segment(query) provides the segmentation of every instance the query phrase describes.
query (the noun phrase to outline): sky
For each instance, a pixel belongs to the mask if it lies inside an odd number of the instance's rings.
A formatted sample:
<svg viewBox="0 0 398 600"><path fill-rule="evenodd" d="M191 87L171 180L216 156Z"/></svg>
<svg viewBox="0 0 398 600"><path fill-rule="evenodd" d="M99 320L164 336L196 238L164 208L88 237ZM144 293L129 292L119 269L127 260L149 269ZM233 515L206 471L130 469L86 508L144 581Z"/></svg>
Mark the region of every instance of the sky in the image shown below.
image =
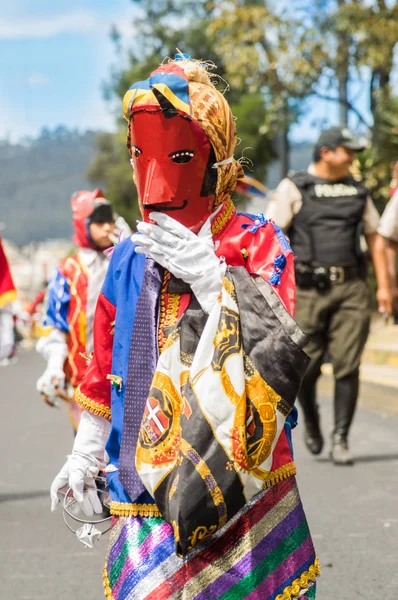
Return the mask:
<svg viewBox="0 0 398 600"><path fill-rule="evenodd" d="M28 137L38 135L43 127L53 128L60 124L71 128L113 130L115 126L115 116L120 109L117 102L107 103L103 97L103 85L109 77L111 66L123 66L109 37L111 26L116 25L121 32L126 46L134 33L134 16L137 10L131 0L7 0L2 0L0 10L0 137L16 142ZM296 141L316 139L322 122L326 119L331 125L338 124L337 105L312 98L308 103L309 111L305 118L292 128L292 138ZM360 102L366 115L366 105L364 97Z"/></svg>
<svg viewBox="0 0 398 600"><path fill-rule="evenodd" d="M38 135L42 127L52 128L60 124L83 129L100 129L111 130L115 124L114 112L117 108L106 103L103 98L102 86L109 76L111 66L120 62L109 36L112 24L116 24L125 36L132 35L135 6L130 0L10 0L3 0L0 7L0 138L8 137L13 142L25 137Z"/></svg>

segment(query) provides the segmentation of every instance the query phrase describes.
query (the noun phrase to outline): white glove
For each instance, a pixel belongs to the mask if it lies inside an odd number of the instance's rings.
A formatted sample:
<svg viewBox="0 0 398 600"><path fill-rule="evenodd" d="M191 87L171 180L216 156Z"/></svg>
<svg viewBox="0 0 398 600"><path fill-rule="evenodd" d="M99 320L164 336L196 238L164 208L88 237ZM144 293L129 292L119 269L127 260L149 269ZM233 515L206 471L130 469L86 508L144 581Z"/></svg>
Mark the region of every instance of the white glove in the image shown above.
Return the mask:
<svg viewBox="0 0 398 600"><path fill-rule="evenodd" d="M86 515L90 517L95 513L101 513L103 509L97 493L95 478L100 470L105 467L105 447L109 434L110 424L107 419L84 411L81 417L72 452L67 461L51 485L51 510L55 511L59 502L58 491L63 487L68 484L72 491L76 500Z"/></svg>
<svg viewBox="0 0 398 600"><path fill-rule="evenodd" d="M54 395L54 382L56 381L59 388L63 389L65 385L65 376L63 366L68 353L65 333L57 329L53 329L49 335L38 340L36 345L36 349L43 357L47 361L47 365L46 369L40 378L36 381L36 390L50 398Z"/></svg>
<svg viewBox="0 0 398 600"><path fill-rule="evenodd" d="M197 235L181 224L164 213L150 213L150 219L155 221L157 225L141 222L137 225L137 229L140 233L131 235L132 241L137 245L136 252L150 257L169 271L177 278L188 283L204 311L209 313L215 304L219 295L227 266L216 256L211 231L211 221L209 217Z"/></svg>
<svg viewBox="0 0 398 600"><path fill-rule="evenodd" d="M14 324L13 317L11 309L7 306L0 310L0 360L7 358L12 354L14 347L15 342L14 337Z"/></svg>

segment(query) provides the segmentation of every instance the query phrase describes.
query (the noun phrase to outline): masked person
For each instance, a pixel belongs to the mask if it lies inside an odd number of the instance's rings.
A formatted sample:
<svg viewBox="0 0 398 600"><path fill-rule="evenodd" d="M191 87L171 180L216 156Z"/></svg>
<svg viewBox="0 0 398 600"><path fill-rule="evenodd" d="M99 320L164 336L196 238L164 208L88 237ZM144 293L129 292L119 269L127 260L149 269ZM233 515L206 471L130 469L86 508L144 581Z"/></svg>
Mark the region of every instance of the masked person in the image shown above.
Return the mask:
<svg viewBox="0 0 398 600"><path fill-rule="evenodd" d="M75 431L79 422L82 409L73 399L74 391L81 381L86 370L89 356L93 350L93 321L96 302L110 261L104 250L113 246L111 238L114 233L114 217L110 203L105 199L102 190L96 189L92 191L80 191L74 194L71 200L75 233L72 241L78 247L78 251L61 262L54 276L48 285L45 312L45 324L52 327L48 336L41 338L36 345L37 350L48 362L43 374L38 380L36 386L46 403L52 406L61 399L68 400L68 411Z"/></svg>
<svg viewBox="0 0 398 600"><path fill-rule="evenodd" d="M235 121L224 96L215 89L203 64L184 57L161 66L146 80L134 84L124 97L124 113L129 122L128 147L131 153L143 221L136 226L139 232L116 247L96 309L94 356L76 397L84 410L72 453L51 487L52 509L58 505L57 491L68 483L88 516L101 511L92 474L104 467L105 444L113 520L104 574L106 597L116 599L172 599L267 598L315 597L315 581L319 568L295 481L290 432L295 423L294 396L308 359L301 349L305 339L291 316L295 300L293 256L283 233L261 215L237 214L230 197L243 170L233 156L236 143Z"/></svg>
<svg viewBox="0 0 398 600"><path fill-rule="evenodd" d="M385 255L376 245L379 216L366 187L350 175L350 168L355 158L355 153L363 150L365 146L356 140L348 129L332 127L321 134L314 147L314 162L307 171L296 173L279 184L267 213L288 234L296 260L297 304L296 320L311 339L305 350L312 359L303 381L299 396L305 423L305 444L314 456L322 452L323 442L316 399L316 387L325 353L330 352L335 381L334 400L334 429L332 435L331 457L335 465L351 465L353 459L348 447L348 437L356 406L359 389L359 369L361 357L368 334L370 321L370 294L366 279L366 260L360 245L361 233L365 236L374 265L378 284L377 296L381 310L391 313L391 296L388 289L387 265Z"/></svg>
<svg viewBox="0 0 398 600"><path fill-rule="evenodd" d="M14 314L13 305L17 298L17 294L6 255L3 246L1 238L0 239L0 362L5 366L9 363L9 359L13 356L15 349Z"/></svg>

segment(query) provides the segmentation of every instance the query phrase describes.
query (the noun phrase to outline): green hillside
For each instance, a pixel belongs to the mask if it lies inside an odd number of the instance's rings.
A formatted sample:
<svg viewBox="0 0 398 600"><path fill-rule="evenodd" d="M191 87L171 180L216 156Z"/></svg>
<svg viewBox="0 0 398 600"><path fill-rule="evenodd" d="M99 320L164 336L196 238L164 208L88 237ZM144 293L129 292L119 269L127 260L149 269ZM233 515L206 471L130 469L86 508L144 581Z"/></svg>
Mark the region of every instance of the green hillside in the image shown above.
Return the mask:
<svg viewBox="0 0 398 600"><path fill-rule="evenodd" d="M7 226L3 236L20 245L33 241L40 241L50 238L70 238L72 234L70 196L75 190L93 188L93 183L89 183L86 178L88 166L96 152L95 144L96 132L88 131L84 133L69 130L61 126L52 131L43 130L39 138L29 141L25 144L11 144L6 141L0 141L0 221ZM306 167L310 161L310 147L307 143L292 146L291 159L291 169L298 170ZM272 188L277 185L280 175L278 162L269 164L267 185Z"/></svg>
<svg viewBox="0 0 398 600"><path fill-rule="evenodd" d="M39 138L29 141L25 144L14 145L6 141L0 141L0 221L6 225L4 236L18 244L58 237L70 237L72 231L70 201L71 194L76 190L91 187L85 176L88 165L94 155L95 132L90 131L83 133L68 130L61 126L52 131L44 130Z"/></svg>

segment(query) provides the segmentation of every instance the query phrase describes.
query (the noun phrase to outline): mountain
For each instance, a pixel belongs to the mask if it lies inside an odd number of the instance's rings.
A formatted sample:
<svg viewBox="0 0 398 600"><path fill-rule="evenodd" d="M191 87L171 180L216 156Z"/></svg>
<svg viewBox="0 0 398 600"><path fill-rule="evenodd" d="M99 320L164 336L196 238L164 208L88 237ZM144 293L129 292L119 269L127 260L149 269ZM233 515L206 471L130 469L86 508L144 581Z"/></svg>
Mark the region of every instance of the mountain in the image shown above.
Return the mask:
<svg viewBox="0 0 398 600"><path fill-rule="evenodd" d="M19 245L54 238L70 238L72 234L70 199L72 193L79 189L93 188L93 184L88 182L85 175L89 164L95 153L95 139L98 132L88 131L83 133L60 126L52 131L44 129L39 137L16 145L0 139L0 222L5 223L4 237ZM304 144L293 145L291 155L291 165L293 170L300 170L306 167L310 161L310 145ZM275 162L269 166L266 184L271 189L275 187L279 181L279 164Z"/></svg>
<svg viewBox="0 0 398 600"><path fill-rule="evenodd" d="M50 238L70 238L72 231L70 197L75 190L93 187L85 177L88 165L94 154L96 132L90 131L83 133L60 126L53 131L44 129L39 137L22 144L11 144L6 141L0 141L0 220L5 226L4 236L18 244L44 240Z"/></svg>

